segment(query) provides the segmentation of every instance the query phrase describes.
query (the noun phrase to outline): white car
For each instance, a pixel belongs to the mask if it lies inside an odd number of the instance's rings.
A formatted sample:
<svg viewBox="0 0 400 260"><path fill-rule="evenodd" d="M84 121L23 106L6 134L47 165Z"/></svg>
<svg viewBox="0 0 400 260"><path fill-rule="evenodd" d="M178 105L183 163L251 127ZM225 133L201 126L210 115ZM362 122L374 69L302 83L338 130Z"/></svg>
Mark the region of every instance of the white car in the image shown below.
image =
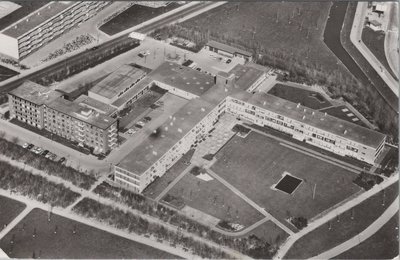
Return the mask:
<svg viewBox="0 0 400 260"><path fill-rule="evenodd" d="M37 154L41 154L44 150L43 148L37 147L34 152Z"/></svg>
<svg viewBox="0 0 400 260"><path fill-rule="evenodd" d="M28 143L24 143L22 147L26 149L29 145Z"/></svg>
<svg viewBox="0 0 400 260"><path fill-rule="evenodd" d="M130 135L132 135L136 133L138 131L135 129L130 129L126 132Z"/></svg>
<svg viewBox="0 0 400 260"><path fill-rule="evenodd" d="M145 124L143 121L138 121L137 124L143 127Z"/></svg>

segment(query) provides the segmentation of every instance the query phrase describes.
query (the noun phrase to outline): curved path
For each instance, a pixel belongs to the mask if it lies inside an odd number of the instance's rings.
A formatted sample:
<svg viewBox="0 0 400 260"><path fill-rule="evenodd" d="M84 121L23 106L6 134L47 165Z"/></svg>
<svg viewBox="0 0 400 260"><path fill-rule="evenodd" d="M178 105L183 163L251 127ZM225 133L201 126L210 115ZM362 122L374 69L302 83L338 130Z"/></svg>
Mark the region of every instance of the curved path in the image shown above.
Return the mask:
<svg viewBox="0 0 400 260"><path fill-rule="evenodd" d="M389 178L385 180L380 184L375 186L371 189L363 193L351 200L345 203L333 210L310 223L307 227L296 233L288 238L278 251L274 258L275 259L283 259L286 254L295 242L302 237L315 229L333 219L338 215L343 213L357 205L386 188L394 183L398 182L399 178L398 171L396 174Z"/></svg>
<svg viewBox="0 0 400 260"><path fill-rule="evenodd" d="M394 73L399 79L399 72L400 74L399 67L399 41L398 43L399 37L398 30L399 16L399 12L398 8L399 8L398 2L391 2L387 3L389 11L387 27L384 44L385 54L388 61L389 65Z"/></svg>
<svg viewBox="0 0 400 260"><path fill-rule="evenodd" d="M330 259L339 255L344 252L361 243L373 235L383 227L392 217L398 213L399 207L399 196L393 202L378 219L376 219L373 223L360 233L352 238L337 246L323 253L309 259Z"/></svg>

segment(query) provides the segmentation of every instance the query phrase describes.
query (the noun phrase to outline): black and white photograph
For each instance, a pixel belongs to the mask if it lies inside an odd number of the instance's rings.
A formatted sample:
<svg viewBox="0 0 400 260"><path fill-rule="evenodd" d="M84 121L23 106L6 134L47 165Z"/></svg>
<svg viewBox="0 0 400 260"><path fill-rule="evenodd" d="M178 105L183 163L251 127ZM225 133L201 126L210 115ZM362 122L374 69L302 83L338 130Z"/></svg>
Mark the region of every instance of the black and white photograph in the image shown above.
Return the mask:
<svg viewBox="0 0 400 260"><path fill-rule="evenodd" d="M99 1L0 0L0 259L317 259L399 259L399 34L399 1L236 0L232 1Z"/></svg>

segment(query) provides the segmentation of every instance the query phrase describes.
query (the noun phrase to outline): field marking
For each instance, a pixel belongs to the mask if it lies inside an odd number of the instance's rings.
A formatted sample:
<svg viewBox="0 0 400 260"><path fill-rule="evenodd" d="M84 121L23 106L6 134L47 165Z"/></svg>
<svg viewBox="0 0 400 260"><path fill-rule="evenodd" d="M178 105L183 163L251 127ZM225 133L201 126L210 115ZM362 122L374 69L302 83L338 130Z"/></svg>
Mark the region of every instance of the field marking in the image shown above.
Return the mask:
<svg viewBox="0 0 400 260"><path fill-rule="evenodd" d="M3 237L7 235L9 231L11 231L25 216L29 214L34 207L27 205L25 209L16 217L0 232L0 240L4 238Z"/></svg>
<svg viewBox="0 0 400 260"><path fill-rule="evenodd" d="M290 235L294 235L294 232L287 227L269 213L263 208L257 204L249 198L228 182L213 171L212 170L208 168L207 170L211 176L212 176L222 183L224 185L233 192L248 203L250 205L261 213Z"/></svg>
<svg viewBox="0 0 400 260"><path fill-rule="evenodd" d="M304 154L315 158L326 162L342 168L352 172L358 174L360 171L341 164L339 163L323 157L317 154L310 153L309 151L306 151L293 146L285 143L280 142L279 144L283 146L291 149Z"/></svg>

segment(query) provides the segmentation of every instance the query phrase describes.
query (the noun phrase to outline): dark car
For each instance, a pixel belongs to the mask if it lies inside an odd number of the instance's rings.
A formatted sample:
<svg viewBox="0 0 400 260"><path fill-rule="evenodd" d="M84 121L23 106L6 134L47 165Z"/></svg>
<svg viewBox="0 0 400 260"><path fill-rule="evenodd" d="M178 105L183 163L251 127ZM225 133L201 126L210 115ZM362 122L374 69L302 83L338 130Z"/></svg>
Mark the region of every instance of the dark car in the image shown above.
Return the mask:
<svg viewBox="0 0 400 260"><path fill-rule="evenodd" d="M64 157L60 158L58 162L61 163L65 162L67 160L65 159L67 158Z"/></svg>
<svg viewBox="0 0 400 260"><path fill-rule="evenodd" d="M225 62L228 64L232 62L231 61L233 60L229 59Z"/></svg>
<svg viewBox="0 0 400 260"><path fill-rule="evenodd" d="M140 129L144 127L143 126L139 124L135 124L135 127Z"/></svg>
<svg viewBox="0 0 400 260"><path fill-rule="evenodd" d="M141 58L143 58L145 56L141 53L140 53L137 55Z"/></svg>
<svg viewBox="0 0 400 260"><path fill-rule="evenodd" d="M30 144L25 148L29 150L33 148L35 146L32 144Z"/></svg>
<svg viewBox="0 0 400 260"><path fill-rule="evenodd" d="M197 71L201 71L201 68L196 68Z"/></svg>
<svg viewBox="0 0 400 260"><path fill-rule="evenodd" d="M46 156L49 152L49 150L44 150L41 154L41 155Z"/></svg>
<svg viewBox="0 0 400 260"><path fill-rule="evenodd" d="M147 122L151 121L152 118L148 116L146 116L142 119Z"/></svg>

